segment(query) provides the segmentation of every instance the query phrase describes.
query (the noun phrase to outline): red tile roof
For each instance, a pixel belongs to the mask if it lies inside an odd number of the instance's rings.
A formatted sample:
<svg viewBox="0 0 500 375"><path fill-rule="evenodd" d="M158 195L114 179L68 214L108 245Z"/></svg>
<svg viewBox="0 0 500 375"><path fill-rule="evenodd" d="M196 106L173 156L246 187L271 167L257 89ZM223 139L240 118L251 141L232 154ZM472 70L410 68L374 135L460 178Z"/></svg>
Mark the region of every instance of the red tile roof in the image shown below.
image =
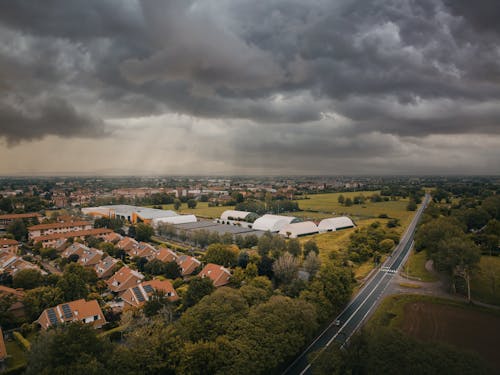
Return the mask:
<svg viewBox="0 0 500 375"><path fill-rule="evenodd" d="M8 214L0 215L0 220L7 220L11 219L11 220L28 218L41 217L42 217L42 215L38 213L24 213L20 214Z"/></svg>
<svg viewBox="0 0 500 375"><path fill-rule="evenodd" d="M37 237L33 238L34 242L44 241L51 240L55 240L65 238L92 236L102 235L113 232L111 229L103 228L95 228L93 229L85 230L68 232L62 233L56 233Z"/></svg>
<svg viewBox="0 0 500 375"><path fill-rule="evenodd" d="M44 330L55 324L59 324L69 322L81 321L85 323L90 323L97 328L101 327L106 321L99 305L96 300L85 301L84 299L74 301L60 304L52 308L49 308L43 311L37 321Z"/></svg>
<svg viewBox="0 0 500 375"><path fill-rule="evenodd" d="M215 287L217 287L228 284L230 282L231 272L224 267L216 264L208 263L203 269L198 276L202 277L207 277L211 279Z"/></svg>
<svg viewBox="0 0 500 375"><path fill-rule="evenodd" d="M30 231L42 230L51 229L57 229L74 227L81 226L87 226L92 225L92 223L88 221L70 221L66 222L59 222L43 224L34 225L27 228Z"/></svg>

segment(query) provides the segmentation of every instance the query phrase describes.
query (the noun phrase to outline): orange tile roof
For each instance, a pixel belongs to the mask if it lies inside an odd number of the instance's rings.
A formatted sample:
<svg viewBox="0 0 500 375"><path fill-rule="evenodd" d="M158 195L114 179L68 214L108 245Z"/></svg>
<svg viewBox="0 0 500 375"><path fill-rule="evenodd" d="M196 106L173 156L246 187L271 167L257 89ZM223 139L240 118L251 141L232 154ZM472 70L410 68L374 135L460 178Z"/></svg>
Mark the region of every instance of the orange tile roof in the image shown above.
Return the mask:
<svg viewBox="0 0 500 375"><path fill-rule="evenodd" d="M7 352L6 347L4 340L3 333L1 327L0 328L0 360L4 360L7 356Z"/></svg>
<svg viewBox="0 0 500 375"><path fill-rule="evenodd" d="M18 241L12 239L4 238L0 238L0 246L6 246L4 245L10 246L14 246L19 244Z"/></svg>
<svg viewBox="0 0 500 375"><path fill-rule="evenodd" d="M86 230L67 232L63 233L56 233L37 237L33 238L34 242L44 241L51 240L55 240L65 238L79 237L92 236L107 234L112 232L112 229L102 228L96 228L92 229Z"/></svg>
<svg viewBox="0 0 500 375"><path fill-rule="evenodd" d="M161 261L166 262L170 262L175 261L178 257L178 256L175 252L170 249L161 246L155 256L155 258Z"/></svg>
<svg viewBox="0 0 500 375"><path fill-rule="evenodd" d="M88 221L70 221L66 222L59 222L35 225L28 227L28 231L32 231L50 229L56 229L73 227L78 226L87 226L92 225L92 223Z"/></svg>
<svg viewBox="0 0 500 375"><path fill-rule="evenodd" d="M188 275L194 272L194 270L202 263L193 257L185 255L181 255L176 261L181 268L183 276Z"/></svg>
<svg viewBox="0 0 500 375"><path fill-rule="evenodd" d="M18 298L21 299L24 297L24 291L21 289L16 289L0 285L0 294L9 294L13 295Z"/></svg>
<svg viewBox="0 0 500 375"><path fill-rule="evenodd" d="M230 271L224 267L213 263L208 263L199 274L198 276L203 277L207 277L211 279L215 287L225 285L229 283L231 275Z"/></svg>
<svg viewBox="0 0 500 375"><path fill-rule="evenodd" d="M123 266L109 279L106 282L110 290L114 292L120 292L125 290L134 285L138 284L144 277L142 274L137 271L133 270L126 266Z"/></svg>
<svg viewBox="0 0 500 375"><path fill-rule="evenodd" d="M86 323L92 323L93 326L100 327L106 323L104 316L100 307L96 300L85 301L84 299L79 299L71 302L63 303L51 308L44 310L37 321L44 329L46 329L55 323L49 317L50 309L54 313L53 317L57 320L57 324L68 322L83 321ZM69 315L66 315L65 312L69 312ZM95 320L94 320L95 316L99 317ZM63 308L64 304L68 307Z"/></svg>
<svg viewBox="0 0 500 375"><path fill-rule="evenodd" d="M10 219L20 219L27 218L42 217L42 215L38 213L24 213L20 214L6 214L0 215L0 220L5 219L9 220Z"/></svg>

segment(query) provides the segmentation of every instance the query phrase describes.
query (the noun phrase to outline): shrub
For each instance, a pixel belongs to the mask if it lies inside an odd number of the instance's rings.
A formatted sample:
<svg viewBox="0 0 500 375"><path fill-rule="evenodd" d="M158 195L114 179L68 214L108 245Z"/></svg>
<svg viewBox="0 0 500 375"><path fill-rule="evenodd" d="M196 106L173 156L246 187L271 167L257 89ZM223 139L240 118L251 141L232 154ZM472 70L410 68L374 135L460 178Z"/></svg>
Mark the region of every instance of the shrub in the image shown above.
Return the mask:
<svg viewBox="0 0 500 375"><path fill-rule="evenodd" d="M26 339L24 337L20 332L15 331L13 334L14 339L18 342L25 351L30 351L31 347L31 343Z"/></svg>

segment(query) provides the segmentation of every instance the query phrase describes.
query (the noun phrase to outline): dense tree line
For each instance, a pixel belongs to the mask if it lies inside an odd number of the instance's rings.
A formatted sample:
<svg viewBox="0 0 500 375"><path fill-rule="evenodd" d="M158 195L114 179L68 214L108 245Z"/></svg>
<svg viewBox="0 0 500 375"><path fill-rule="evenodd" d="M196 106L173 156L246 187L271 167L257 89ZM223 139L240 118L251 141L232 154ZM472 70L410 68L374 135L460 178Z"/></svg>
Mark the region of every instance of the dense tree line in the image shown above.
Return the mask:
<svg viewBox="0 0 500 375"><path fill-rule="evenodd" d="M477 355L467 351L463 351L444 344L436 343L425 343L404 335L398 331L384 328L380 328L371 333L364 332L353 337L349 345L343 350L334 344L322 353L313 365L313 375L341 375L345 374L360 375L397 375L401 374L424 375L457 374L464 375L489 374L493 373L487 364Z"/></svg>

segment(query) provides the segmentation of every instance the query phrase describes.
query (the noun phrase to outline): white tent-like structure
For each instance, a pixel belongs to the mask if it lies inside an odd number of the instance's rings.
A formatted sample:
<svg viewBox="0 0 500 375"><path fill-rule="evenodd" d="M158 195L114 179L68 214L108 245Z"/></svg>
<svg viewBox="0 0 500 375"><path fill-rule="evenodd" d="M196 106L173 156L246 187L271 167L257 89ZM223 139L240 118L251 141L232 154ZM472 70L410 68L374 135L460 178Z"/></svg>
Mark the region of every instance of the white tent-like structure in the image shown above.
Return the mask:
<svg viewBox="0 0 500 375"><path fill-rule="evenodd" d="M255 221L253 225L253 229L256 230L275 232L279 232L284 226L293 222L297 218L290 216L286 216L266 214Z"/></svg>
<svg viewBox="0 0 500 375"><path fill-rule="evenodd" d="M318 227L320 232L336 231L338 230L355 227L355 225L353 221L348 217L344 216L340 217L339 217L324 219L319 223Z"/></svg>
<svg viewBox="0 0 500 375"><path fill-rule="evenodd" d="M155 228L160 224L174 224L172 225L197 222L197 219L195 215L189 214L191 215L182 215L174 216L170 217L156 218L152 220L152 224Z"/></svg>
<svg viewBox="0 0 500 375"><path fill-rule="evenodd" d="M302 236L308 235L315 234L319 232L319 230L317 226L314 222L310 221L305 221L307 222L289 223L280 229L279 234L289 238L296 238Z"/></svg>

